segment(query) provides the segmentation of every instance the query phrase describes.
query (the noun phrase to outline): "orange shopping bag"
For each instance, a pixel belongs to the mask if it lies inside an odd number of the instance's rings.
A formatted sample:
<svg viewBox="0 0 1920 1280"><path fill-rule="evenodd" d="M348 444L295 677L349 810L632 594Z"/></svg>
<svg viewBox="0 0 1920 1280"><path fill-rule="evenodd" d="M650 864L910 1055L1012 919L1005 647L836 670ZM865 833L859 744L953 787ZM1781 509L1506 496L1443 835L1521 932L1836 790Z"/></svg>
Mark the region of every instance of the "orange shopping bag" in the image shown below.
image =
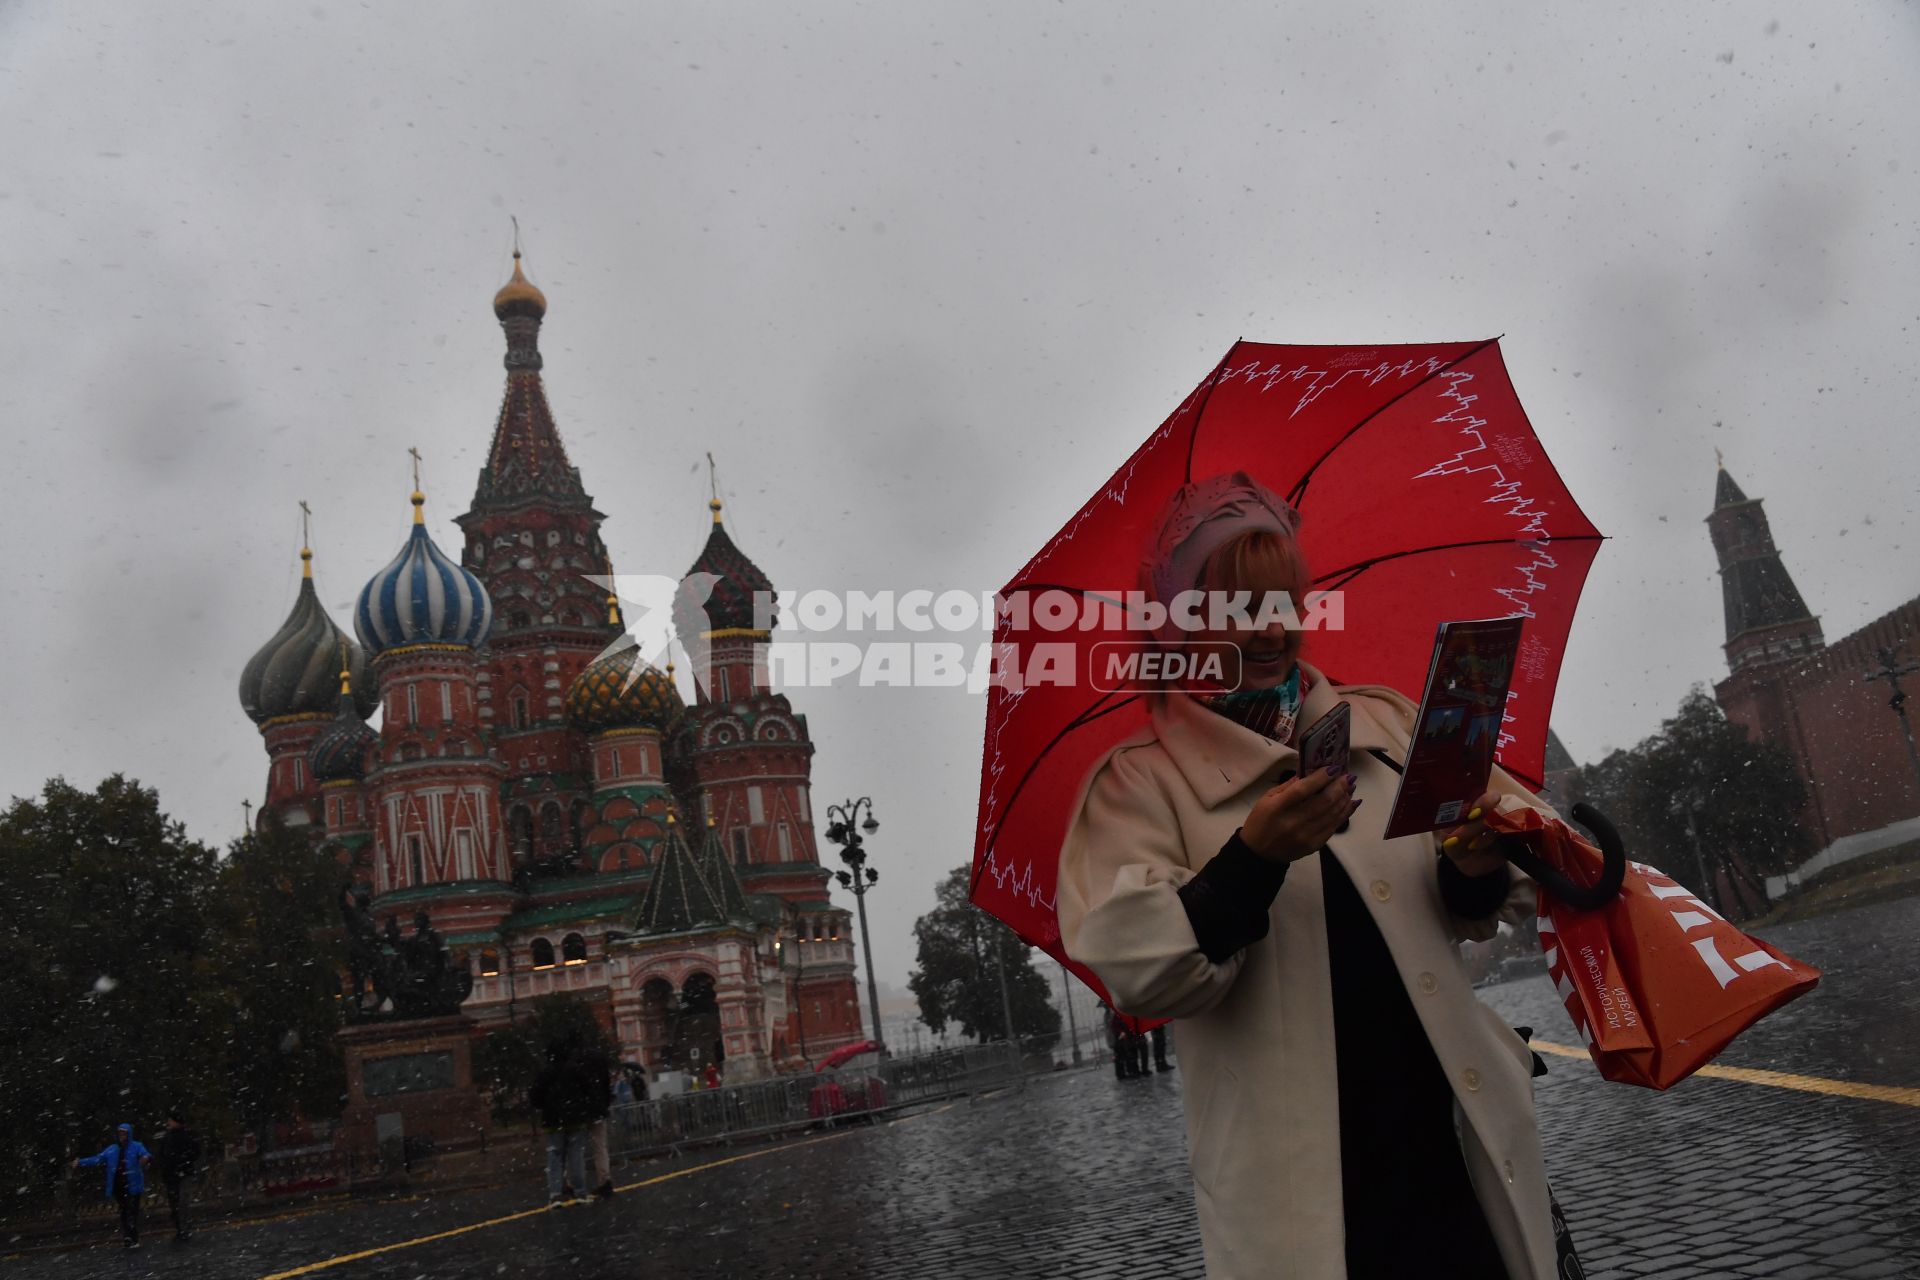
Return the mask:
<svg viewBox="0 0 1920 1280"><path fill-rule="evenodd" d="M1617 895L1590 910L1577 909L1543 884L1538 894L1539 934L1551 977L1603 1077L1656 1089L1668 1089L1714 1058L1745 1028L1817 985L1820 971L1739 930L1679 883L1649 864L1626 862ZM1527 842L1529 855L1514 859L1523 869L1550 868L1534 878L1589 887L1604 879L1602 853L1563 822L1527 809L1487 817L1489 827ZM1612 832L1580 805L1574 815L1611 840Z"/></svg>

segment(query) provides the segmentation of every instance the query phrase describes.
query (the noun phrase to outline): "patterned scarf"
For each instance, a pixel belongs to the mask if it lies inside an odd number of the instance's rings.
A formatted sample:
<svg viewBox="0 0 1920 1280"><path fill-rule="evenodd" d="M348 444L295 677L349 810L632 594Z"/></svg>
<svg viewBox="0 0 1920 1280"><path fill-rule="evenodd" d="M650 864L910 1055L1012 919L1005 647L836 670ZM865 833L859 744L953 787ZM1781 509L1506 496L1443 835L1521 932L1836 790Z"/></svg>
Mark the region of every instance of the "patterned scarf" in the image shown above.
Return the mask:
<svg viewBox="0 0 1920 1280"><path fill-rule="evenodd" d="M1207 708L1276 742L1291 743L1304 694L1301 669L1296 662L1286 681L1267 689L1237 690L1200 700Z"/></svg>

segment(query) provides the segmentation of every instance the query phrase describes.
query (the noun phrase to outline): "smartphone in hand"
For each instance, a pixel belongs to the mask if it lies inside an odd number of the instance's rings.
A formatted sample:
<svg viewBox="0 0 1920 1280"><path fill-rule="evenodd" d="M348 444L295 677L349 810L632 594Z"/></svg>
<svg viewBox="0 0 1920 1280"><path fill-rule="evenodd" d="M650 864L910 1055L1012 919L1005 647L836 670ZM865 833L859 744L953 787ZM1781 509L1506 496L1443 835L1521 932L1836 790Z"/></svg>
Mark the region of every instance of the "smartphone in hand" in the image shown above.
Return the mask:
<svg viewBox="0 0 1920 1280"><path fill-rule="evenodd" d="M1300 770L1303 777L1314 770L1337 766L1341 774L1348 771L1350 745L1351 704L1341 701L1302 734L1300 749Z"/></svg>

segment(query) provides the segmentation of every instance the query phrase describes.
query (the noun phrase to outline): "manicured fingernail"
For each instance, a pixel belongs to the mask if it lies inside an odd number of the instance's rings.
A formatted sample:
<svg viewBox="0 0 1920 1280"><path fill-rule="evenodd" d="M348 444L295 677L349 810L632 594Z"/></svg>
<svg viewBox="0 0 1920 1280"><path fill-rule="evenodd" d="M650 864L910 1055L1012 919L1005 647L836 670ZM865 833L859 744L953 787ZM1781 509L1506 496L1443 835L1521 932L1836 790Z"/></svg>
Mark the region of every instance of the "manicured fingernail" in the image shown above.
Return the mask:
<svg viewBox="0 0 1920 1280"><path fill-rule="evenodd" d="M1458 845L1460 841L1460 836L1450 836L1442 844L1442 849L1451 849Z"/></svg>
<svg viewBox="0 0 1920 1280"><path fill-rule="evenodd" d="M1349 813L1354 812L1364 803L1364 799L1356 799L1353 804L1352 808Z"/></svg>
<svg viewBox="0 0 1920 1280"><path fill-rule="evenodd" d="M1329 778L1333 778L1338 777L1341 771L1339 765L1328 765L1325 771Z"/></svg>
<svg viewBox="0 0 1920 1280"><path fill-rule="evenodd" d="M1478 807L1474 807L1467 815L1467 820L1471 821L1479 818L1482 813L1482 809Z"/></svg>
<svg viewBox="0 0 1920 1280"><path fill-rule="evenodd" d="M1350 773L1346 775L1347 786L1351 789L1355 787L1357 783L1357 775Z"/></svg>

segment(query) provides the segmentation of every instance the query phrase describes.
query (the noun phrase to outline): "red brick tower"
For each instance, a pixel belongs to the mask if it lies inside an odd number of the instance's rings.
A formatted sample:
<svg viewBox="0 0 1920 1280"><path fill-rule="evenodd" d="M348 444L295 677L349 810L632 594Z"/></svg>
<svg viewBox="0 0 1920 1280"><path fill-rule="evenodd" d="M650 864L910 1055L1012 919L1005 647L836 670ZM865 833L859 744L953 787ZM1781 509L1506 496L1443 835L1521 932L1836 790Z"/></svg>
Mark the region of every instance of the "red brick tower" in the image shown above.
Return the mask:
<svg viewBox="0 0 1920 1280"><path fill-rule="evenodd" d="M378 763L368 776L374 832L373 881L375 911L408 916L425 909L438 929L448 933L497 927L516 903L498 799L503 767L490 753L481 720L478 677L486 662L480 650L493 618L491 603L477 578L448 559L427 535L423 513L424 494L415 489L413 530L398 556L362 589L356 612L356 629L373 658L383 710Z"/></svg>
<svg viewBox="0 0 1920 1280"><path fill-rule="evenodd" d="M270 761L265 801L256 822L277 820L291 827L312 826L317 832L323 821L318 782L309 763L309 750L341 708L337 682L343 645L347 667L363 690L371 690L365 653L345 636L322 608L313 585L311 549L302 542L302 580L294 606L279 629L246 664L238 685L243 710L260 729ZM347 707L363 721L376 705L369 692L349 701Z"/></svg>
<svg viewBox="0 0 1920 1280"><path fill-rule="evenodd" d="M1773 540L1760 499L1748 499L1722 465L1717 473L1715 507L1706 520L1720 565L1726 626L1725 652L1731 672L1737 674L1751 667L1798 661L1825 646L1822 630L1784 566Z"/></svg>
<svg viewBox="0 0 1920 1280"><path fill-rule="evenodd" d="M674 606L678 640L692 657L697 697L674 740L675 754L690 770L718 855L730 861L746 893L776 895L789 913L783 934L808 945L804 973L796 977L789 1003L807 1002L806 1040L813 1055L858 1036L859 1026L851 917L828 898L829 872L820 865L810 809L810 762L814 751L804 715L795 713L787 696L770 688L764 654L774 619L774 592L770 579L730 540L716 496L708 542L686 576L709 575L713 587L701 610L684 590Z"/></svg>
<svg viewBox="0 0 1920 1280"><path fill-rule="evenodd" d="M593 796L592 762L585 735L567 723L564 696L581 672L619 633L608 593L587 577L612 573L596 509L567 457L544 393L538 336L547 305L543 294L524 277L517 248L513 276L493 299L506 339L504 398L470 510L456 519L465 536L462 562L485 586L496 607L488 659L479 677L479 714L507 771L502 803L514 867L580 854Z"/></svg>
<svg viewBox="0 0 1920 1280"><path fill-rule="evenodd" d="M379 744L379 735L358 715L352 692L351 666L343 664L340 674L339 707L333 722L317 736L309 753L309 766L319 785L325 828L325 838L356 886L363 886L372 893L372 827L365 778ZM346 641L340 642L344 659Z"/></svg>

